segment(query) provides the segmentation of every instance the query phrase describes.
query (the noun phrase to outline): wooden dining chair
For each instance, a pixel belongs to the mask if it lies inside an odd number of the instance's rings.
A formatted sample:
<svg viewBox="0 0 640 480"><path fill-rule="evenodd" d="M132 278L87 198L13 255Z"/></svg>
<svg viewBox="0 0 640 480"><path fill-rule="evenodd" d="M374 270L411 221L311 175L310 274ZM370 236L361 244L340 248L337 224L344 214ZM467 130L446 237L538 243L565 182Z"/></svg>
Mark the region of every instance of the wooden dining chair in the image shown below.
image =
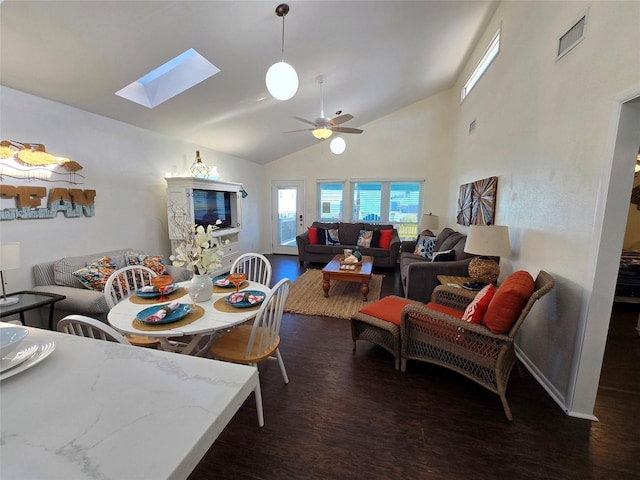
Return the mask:
<svg viewBox="0 0 640 480"><path fill-rule="evenodd" d="M108 325L96 319L82 315L74 314L65 317L58 322L57 326L57 330L63 333L119 343L130 345L131 343L121 334L116 330Z"/></svg>
<svg viewBox="0 0 640 480"><path fill-rule="evenodd" d="M277 359L285 384L288 384L289 380L279 348L280 341L279 332L284 308L291 286L291 281L286 278L279 281L267 295L256 316L253 325L242 325L221 336L211 347L212 357L219 360L256 366L260 362L267 359ZM264 423L260 383L259 381L255 389L256 405L259 424L262 428Z"/></svg>
<svg viewBox="0 0 640 480"><path fill-rule="evenodd" d="M151 278L156 277L156 273L148 267L140 265L131 265L116 270L107 280L104 290L105 299L109 308L113 308L116 304L135 293L135 291L143 287L151 284ZM161 344L159 340L145 336L137 335L125 335L130 343L137 346L155 347Z"/></svg>
<svg viewBox="0 0 640 480"><path fill-rule="evenodd" d="M272 268L268 259L264 256L258 253L247 253L239 256L233 263L230 272L231 273L245 273L248 281L253 281L269 287L270 285L272 273Z"/></svg>

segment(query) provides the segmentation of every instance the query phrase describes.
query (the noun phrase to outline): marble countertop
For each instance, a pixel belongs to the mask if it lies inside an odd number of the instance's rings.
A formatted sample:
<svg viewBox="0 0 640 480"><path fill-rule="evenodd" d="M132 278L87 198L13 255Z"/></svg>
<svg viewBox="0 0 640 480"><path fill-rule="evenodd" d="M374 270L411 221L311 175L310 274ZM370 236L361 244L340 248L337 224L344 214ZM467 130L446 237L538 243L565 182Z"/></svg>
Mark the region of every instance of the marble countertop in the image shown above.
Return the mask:
<svg viewBox="0 0 640 480"><path fill-rule="evenodd" d="M258 383L257 368L190 356L84 338L29 327L29 335L22 343L55 340L56 348L46 359L31 368L0 382L0 478L13 479L179 479L187 477Z"/></svg>

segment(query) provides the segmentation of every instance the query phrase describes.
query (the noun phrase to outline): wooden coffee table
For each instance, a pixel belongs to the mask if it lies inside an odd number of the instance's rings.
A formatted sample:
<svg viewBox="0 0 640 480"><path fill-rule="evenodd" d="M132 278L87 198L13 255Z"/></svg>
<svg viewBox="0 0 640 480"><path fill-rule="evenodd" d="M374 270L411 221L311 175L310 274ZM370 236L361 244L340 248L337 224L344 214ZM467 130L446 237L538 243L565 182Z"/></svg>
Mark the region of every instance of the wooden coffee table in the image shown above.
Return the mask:
<svg viewBox="0 0 640 480"><path fill-rule="evenodd" d="M362 261L355 265L355 269L343 269L341 264L342 254L337 254L323 269L323 283L324 297L329 297L330 283L331 280L343 281L361 283L361 292L365 302L369 292L369 285L373 264L373 256L362 256Z"/></svg>

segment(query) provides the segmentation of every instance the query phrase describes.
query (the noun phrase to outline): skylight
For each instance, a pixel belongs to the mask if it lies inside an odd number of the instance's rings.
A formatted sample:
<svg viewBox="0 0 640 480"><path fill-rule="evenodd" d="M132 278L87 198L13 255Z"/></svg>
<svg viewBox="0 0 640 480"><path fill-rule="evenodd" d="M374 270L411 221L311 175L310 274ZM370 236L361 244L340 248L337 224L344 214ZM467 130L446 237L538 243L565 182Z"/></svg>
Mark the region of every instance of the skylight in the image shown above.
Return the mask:
<svg viewBox="0 0 640 480"><path fill-rule="evenodd" d="M136 81L118 91L116 95L149 108L153 108L218 73L219 69L196 51L191 48L183 53L143 76Z"/></svg>
<svg viewBox="0 0 640 480"><path fill-rule="evenodd" d="M461 94L461 101L464 100L487 69L499 52L500 48L500 28L494 36L483 56L474 69L462 89Z"/></svg>

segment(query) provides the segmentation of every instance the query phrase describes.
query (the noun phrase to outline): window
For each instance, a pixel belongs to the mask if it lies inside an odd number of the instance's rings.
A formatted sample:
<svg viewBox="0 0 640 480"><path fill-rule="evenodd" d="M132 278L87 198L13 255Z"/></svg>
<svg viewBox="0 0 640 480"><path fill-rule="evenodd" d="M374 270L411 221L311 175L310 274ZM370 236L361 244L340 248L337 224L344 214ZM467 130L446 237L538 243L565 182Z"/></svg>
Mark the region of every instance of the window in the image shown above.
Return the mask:
<svg viewBox="0 0 640 480"><path fill-rule="evenodd" d="M352 221L361 221L369 223L380 223L382 210L382 183L357 182L352 184L352 189L353 193L352 200Z"/></svg>
<svg viewBox="0 0 640 480"><path fill-rule="evenodd" d="M494 36L489 45L489 46L464 85L461 92L461 101L463 101L473 88L478 81L482 76L499 52L500 48L500 28Z"/></svg>
<svg viewBox="0 0 640 480"><path fill-rule="evenodd" d="M318 182L318 217L320 221L349 221L354 222L358 221L374 224L393 224L397 229L402 240L416 239L417 235L422 208L424 180L373 181L359 180L349 183L349 193L345 194L346 182ZM344 212L350 212L348 218L344 217Z"/></svg>
<svg viewBox="0 0 640 480"><path fill-rule="evenodd" d="M322 183L318 182L318 199L319 203L317 211L318 211L318 220L324 222L341 221L344 217L344 207L343 203L344 193L344 182Z"/></svg>

